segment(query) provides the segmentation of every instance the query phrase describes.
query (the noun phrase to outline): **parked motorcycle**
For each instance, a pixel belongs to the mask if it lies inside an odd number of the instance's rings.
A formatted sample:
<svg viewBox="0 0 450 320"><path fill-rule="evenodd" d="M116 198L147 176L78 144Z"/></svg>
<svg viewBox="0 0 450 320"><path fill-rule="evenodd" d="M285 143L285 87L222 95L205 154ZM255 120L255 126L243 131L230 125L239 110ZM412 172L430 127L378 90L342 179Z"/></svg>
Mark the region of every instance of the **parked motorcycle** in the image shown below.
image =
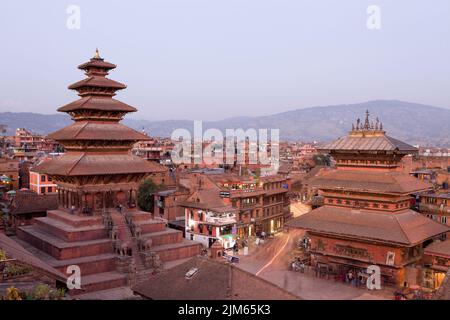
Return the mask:
<svg viewBox="0 0 450 320"><path fill-rule="evenodd" d="M304 273L305 271L306 266L305 263L298 259L297 259L292 262L291 263L290 268L292 271Z"/></svg>

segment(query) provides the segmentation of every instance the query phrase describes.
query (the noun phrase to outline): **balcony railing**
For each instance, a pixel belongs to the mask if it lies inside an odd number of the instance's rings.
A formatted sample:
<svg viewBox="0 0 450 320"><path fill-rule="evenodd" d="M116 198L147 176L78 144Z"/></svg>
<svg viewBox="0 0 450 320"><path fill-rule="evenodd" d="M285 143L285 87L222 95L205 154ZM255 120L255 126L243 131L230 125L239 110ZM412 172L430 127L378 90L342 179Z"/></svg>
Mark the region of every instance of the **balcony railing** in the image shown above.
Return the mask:
<svg viewBox="0 0 450 320"><path fill-rule="evenodd" d="M258 202L252 202L250 203L241 203L241 208L250 208L260 205L260 203Z"/></svg>
<svg viewBox="0 0 450 320"><path fill-rule="evenodd" d="M209 223L219 224L221 225L232 224L236 223L236 221L235 217L208 217L208 215L206 218L206 222Z"/></svg>

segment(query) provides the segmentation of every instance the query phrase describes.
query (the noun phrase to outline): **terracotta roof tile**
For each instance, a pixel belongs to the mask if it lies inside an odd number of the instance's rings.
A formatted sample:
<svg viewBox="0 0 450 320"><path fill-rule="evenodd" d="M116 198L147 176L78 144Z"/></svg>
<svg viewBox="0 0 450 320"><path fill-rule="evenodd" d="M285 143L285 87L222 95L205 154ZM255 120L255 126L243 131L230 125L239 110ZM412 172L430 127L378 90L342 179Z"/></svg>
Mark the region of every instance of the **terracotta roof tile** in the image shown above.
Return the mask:
<svg viewBox="0 0 450 320"><path fill-rule="evenodd" d="M106 122L84 121L77 121L70 125L48 135L48 137L57 141L68 140L111 140L122 141L124 140L137 141L150 140L148 136L117 122Z"/></svg>
<svg viewBox="0 0 450 320"><path fill-rule="evenodd" d="M119 174L138 173L165 172L167 169L163 166L129 154L94 154L79 152L70 152L60 157L42 163L34 168L33 170L37 172L53 175L64 175L71 176L90 175Z"/></svg>
<svg viewBox="0 0 450 320"><path fill-rule="evenodd" d="M95 96L88 96L75 101L68 104L58 109L59 112L67 112L77 110L84 110L82 109L91 110L114 111L132 112L136 112L137 109L111 97Z"/></svg>
<svg viewBox="0 0 450 320"><path fill-rule="evenodd" d="M320 148L319 151L325 152L334 151L390 151L413 152L418 152L417 148L410 145L401 141L386 135L377 135L357 136L347 135L336 140Z"/></svg>
<svg viewBox="0 0 450 320"><path fill-rule="evenodd" d="M328 171L324 171L321 175L311 179L310 181L310 185L315 187L322 188L353 190L363 191L408 194L432 188L431 184L427 182L406 174L399 172L385 172L349 170L332 170Z"/></svg>
<svg viewBox="0 0 450 320"><path fill-rule="evenodd" d="M96 67L106 69L108 70L116 68L116 65L108 62L101 59L91 59L91 60L85 63L79 65L78 68L83 70L89 67Z"/></svg>
<svg viewBox="0 0 450 320"><path fill-rule="evenodd" d="M424 251L425 254L436 255L442 256L446 257L450 259L450 240L447 240L439 242L435 242L426 247Z"/></svg>
<svg viewBox="0 0 450 320"><path fill-rule="evenodd" d="M299 217L292 219L285 224L292 228L297 228L334 235L343 235L360 239L367 239L384 242L395 243L406 245L413 245L446 232L450 231L449 227L438 223L425 217L418 213L409 209L399 213L387 213L383 211L369 210L356 210L349 208L329 206L325 205Z"/></svg>
<svg viewBox="0 0 450 320"><path fill-rule="evenodd" d="M163 271L150 280L142 282L134 287L133 291L147 298L157 300L244 300L248 299L263 300L273 300L296 299L299 298L281 288L246 271L240 269L230 264L202 257L194 257L186 262L167 270ZM198 272L190 279L185 278L186 273L193 268L198 268Z"/></svg>
<svg viewBox="0 0 450 320"><path fill-rule="evenodd" d="M186 207L191 207L201 209L209 210L217 212L236 212L240 210L224 203L222 198L220 196L220 189L215 187L211 189L205 189L195 190L185 201L179 202L179 205Z"/></svg>
<svg viewBox="0 0 450 320"><path fill-rule="evenodd" d="M119 89L125 89L126 85L111 79L100 76L91 76L89 77L84 79L73 84L72 84L67 88L72 89L77 89L81 87L87 86L98 87L112 88Z"/></svg>
<svg viewBox="0 0 450 320"><path fill-rule="evenodd" d="M39 212L45 212L48 210L52 210L57 209L58 205L57 200L57 195L55 194L39 195L31 191L18 191L15 196L12 204L12 208L11 213L15 215L20 214L32 213Z"/></svg>

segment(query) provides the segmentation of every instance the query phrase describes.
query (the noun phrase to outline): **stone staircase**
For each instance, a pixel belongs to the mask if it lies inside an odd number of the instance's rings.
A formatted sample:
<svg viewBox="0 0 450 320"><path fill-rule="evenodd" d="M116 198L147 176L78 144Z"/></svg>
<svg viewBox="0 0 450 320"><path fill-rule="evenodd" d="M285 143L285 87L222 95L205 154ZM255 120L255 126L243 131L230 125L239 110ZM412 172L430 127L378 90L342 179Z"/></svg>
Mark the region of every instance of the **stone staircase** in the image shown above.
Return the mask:
<svg viewBox="0 0 450 320"><path fill-rule="evenodd" d="M147 268L151 267L152 262L151 261L156 255L158 260L165 262L188 258L200 254L201 248L200 244L183 238L181 231L173 229L167 228L165 220L157 219L150 219L151 214L144 212L140 212L137 214L129 215L129 221L130 227L140 247L141 254L144 258L144 262Z"/></svg>
<svg viewBox="0 0 450 320"><path fill-rule="evenodd" d="M117 234L120 245L126 244L127 250L130 255L131 253L132 261L132 266L130 272L129 283L134 284L145 279L148 271L139 253L139 250L136 239L133 235L127 222L125 215L118 212L113 211L109 213L111 219L113 228Z"/></svg>
<svg viewBox="0 0 450 320"><path fill-rule="evenodd" d="M46 217L36 218L34 224L17 228L17 240L29 251L50 265L66 274L67 266L76 265L81 268L81 290L70 290L72 295L124 286L129 286L148 279L152 273L159 269L164 262L192 257L199 254L201 250L201 244L184 239L181 231L167 228L164 221L152 218L150 213L133 210L122 213L110 208L100 216L84 216L71 214L62 210L49 210Z"/></svg>

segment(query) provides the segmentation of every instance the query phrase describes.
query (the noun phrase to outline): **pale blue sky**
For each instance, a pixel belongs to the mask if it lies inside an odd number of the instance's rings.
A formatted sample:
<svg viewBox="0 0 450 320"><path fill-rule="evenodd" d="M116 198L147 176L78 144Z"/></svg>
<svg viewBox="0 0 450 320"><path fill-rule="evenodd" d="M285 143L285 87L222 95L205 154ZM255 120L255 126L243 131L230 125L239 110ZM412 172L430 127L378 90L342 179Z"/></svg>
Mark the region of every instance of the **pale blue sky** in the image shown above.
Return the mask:
<svg viewBox="0 0 450 320"><path fill-rule="evenodd" d="M150 119L194 119L209 120L242 115L262 115L311 106L361 102L374 99L398 99L450 108L450 1L446 0L342 0L224 0L70 1L53 0L29 1L2 1L0 24L1 49L0 54L0 111L26 111L54 113L56 108L77 99L76 94L66 89L68 85L84 77L76 66L92 56L97 45L105 59L119 66L109 77L127 84L128 88L118 94L117 98L141 109L132 117ZM381 7L381 30L368 30L366 8L373 3ZM81 30L68 30L66 8L73 3L81 8Z"/></svg>

